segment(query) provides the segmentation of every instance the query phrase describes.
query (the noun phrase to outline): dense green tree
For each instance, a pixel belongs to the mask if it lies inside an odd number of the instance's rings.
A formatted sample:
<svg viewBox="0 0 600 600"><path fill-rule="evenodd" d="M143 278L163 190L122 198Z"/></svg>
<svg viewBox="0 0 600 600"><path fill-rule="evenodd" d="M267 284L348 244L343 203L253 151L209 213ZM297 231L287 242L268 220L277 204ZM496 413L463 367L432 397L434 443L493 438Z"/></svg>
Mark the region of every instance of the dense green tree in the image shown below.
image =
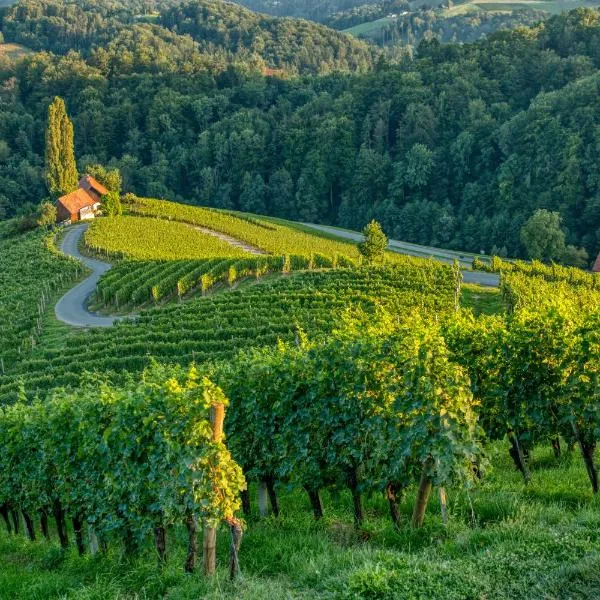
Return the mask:
<svg viewBox="0 0 600 600"><path fill-rule="evenodd" d="M259 173L252 174L247 172L244 176L242 183L242 190L240 196L240 209L244 211L263 215L266 210L266 191L264 181L262 177Z"/></svg>
<svg viewBox="0 0 600 600"><path fill-rule="evenodd" d="M57 96L48 108L48 120L46 132L46 179L49 192L57 197L68 193L77 188L78 178L74 152L74 140L73 125L67 114L64 100Z"/></svg>
<svg viewBox="0 0 600 600"><path fill-rule="evenodd" d="M57 211L56 206L53 202L45 201L41 203L39 209L37 222L38 226L47 228L52 226L56 223L57 215Z"/></svg>
<svg viewBox="0 0 600 600"><path fill-rule="evenodd" d="M86 167L85 171L103 185L110 191L120 195L122 186L122 177L119 169L107 169L103 166L98 164L91 164Z"/></svg>
<svg viewBox="0 0 600 600"><path fill-rule="evenodd" d="M561 227L561 215L557 212L553 212L543 209L539 209L531 216L523 226L521 230L521 240L525 248L529 258L541 260L546 262L559 259L564 255L565 249L565 234Z"/></svg>
<svg viewBox="0 0 600 600"><path fill-rule="evenodd" d="M366 225L363 231L364 240L358 244L359 250L362 256L369 262L379 262L383 260L388 243L388 239L382 229L380 224L373 219L371 222Z"/></svg>
<svg viewBox="0 0 600 600"><path fill-rule="evenodd" d="M499 32L476 44L457 45L426 41L392 65L379 60L376 68L362 76L359 55L324 51L317 70L326 76L287 79L288 74L313 72L317 58L286 52L287 37L303 24L266 21L233 5L205 1L160 3L158 24L141 23L136 17L147 9L135 0L86 0L76 4L53 0L22 0L7 11L1 26L8 41L52 51L30 54L0 71L0 182L3 214L11 218L26 203L37 205L46 194L43 168L45 103L57 93L66 99L72 113L81 165L100 163L122 171L124 191L228 208L240 208L245 173L259 174L265 183L265 211L279 216L341 225L357 230L374 217L390 235L407 241L484 252L505 247L508 256L527 256L519 231L538 208L560 213L565 232L565 254L557 259L577 264L598 252L600 243L599 107L600 65L596 49L600 44L600 25L595 11L582 10L549 18L545 28ZM308 47L321 46L325 33L310 26L301 36ZM262 76L266 66L282 69ZM183 34L186 30L199 39L195 42Z"/></svg>
<svg viewBox="0 0 600 600"><path fill-rule="evenodd" d="M289 172L284 167L274 172L269 179L268 188L268 206L271 213L281 217L286 216L290 217L295 215L290 214L290 208L294 202L294 188L293 181Z"/></svg>

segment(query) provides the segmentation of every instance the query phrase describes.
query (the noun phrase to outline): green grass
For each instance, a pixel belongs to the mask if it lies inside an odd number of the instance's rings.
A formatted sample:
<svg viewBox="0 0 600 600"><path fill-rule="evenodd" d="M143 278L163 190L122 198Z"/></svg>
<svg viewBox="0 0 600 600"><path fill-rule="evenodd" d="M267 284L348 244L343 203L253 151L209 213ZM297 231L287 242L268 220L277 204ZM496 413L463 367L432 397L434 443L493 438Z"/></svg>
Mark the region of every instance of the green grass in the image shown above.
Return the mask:
<svg viewBox="0 0 600 600"><path fill-rule="evenodd" d="M497 314L503 312L503 305L499 288L486 287L473 284L463 284L461 288L461 306L465 308L471 308L476 315L483 314Z"/></svg>
<svg viewBox="0 0 600 600"><path fill-rule="evenodd" d="M386 26L395 21L387 17L383 17L372 21L359 24L345 30L344 29L344 33L346 33L357 36L360 35L371 35Z"/></svg>
<svg viewBox="0 0 600 600"><path fill-rule="evenodd" d="M518 600L594 600L600 597L600 497L592 498L587 478L576 451L554 460L549 447L538 447L532 456L532 481L527 489L514 469L504 443L498 443L489 448L494 468L475 490L448 489L450 519L447 528L440 523L438 499L433 495L423 530L414 531L408 526L415 489L410 489L401 506L403 523L396 531L391 527L384 498L378 495L366 499L367 521L359 532L352 527L351 504L347 491L323 494L325 517L321 523L313 522L304 493L279 485L282 516L259 519L255 512L250 516L241 549L242 581L229 583L226 572L228 534L220 530L218 545L219 572L211 581L199 574L183 575L185 535L179 527L169 530L169 561L160 573L149 542L141 556L131 562L123 559L118 542L110 543L108 556L78 558L74 550L63 553L54 541L33 543L0 532L0 598L25 600L78 599L159 599L180 600L205 599L268 600L281 598L304 599Z"/></svg>
<svg viewBox="0 0 600 600"><path fill-rule="evenodd" d="M510 0L506 0L502 2L496 2L493 0L479 0L473 3L473 5L483 10L496 12L500 11L505 12L509 12L517 10L538 10L547 12L553 14L558 14L575 9L575 8L587 6L592 7L600 5L595 1L579 0L565 1L539 0L516 0L513 2Z"/></svg>

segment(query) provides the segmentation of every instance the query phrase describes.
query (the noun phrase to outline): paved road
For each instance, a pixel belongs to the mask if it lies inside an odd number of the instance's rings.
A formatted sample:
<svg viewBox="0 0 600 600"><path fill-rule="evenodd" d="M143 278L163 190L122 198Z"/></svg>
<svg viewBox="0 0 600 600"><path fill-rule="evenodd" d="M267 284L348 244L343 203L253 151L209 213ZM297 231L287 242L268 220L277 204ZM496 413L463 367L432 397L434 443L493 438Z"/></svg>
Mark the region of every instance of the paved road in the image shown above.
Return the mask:
<svg viewBox="0 0 600 600"><path fill-rule="evenodd" d="M61 244L62 252L79 260L92 270L92 274L65 294L58 302L55 307L55 316L61 321L70 325L80 327L111 327L118 318L97 315L88 311L86 307L90 295L95 291L97 282L104 273L110 269L112 265L99 260L89 258L82 255L78 249L79 240L90 224L85 223L69 228Z"/></svg>
<svg viewBox="0 0 600 600"><path fill-rule="evenodd" d="M425 258L432 258L439 261L451 263L457 258L462 266L470 265L472 259L468 256L460 253L447 250L423 246L395 240L390 240L388 248L392 251L404 254ZM499 286L499 276L494 273L489 273L462 269L463 282L495 287ZM303 225L353 241L361 241L363 238L362 233L343 230L328 226L307 223L303 223Z"/></svg>

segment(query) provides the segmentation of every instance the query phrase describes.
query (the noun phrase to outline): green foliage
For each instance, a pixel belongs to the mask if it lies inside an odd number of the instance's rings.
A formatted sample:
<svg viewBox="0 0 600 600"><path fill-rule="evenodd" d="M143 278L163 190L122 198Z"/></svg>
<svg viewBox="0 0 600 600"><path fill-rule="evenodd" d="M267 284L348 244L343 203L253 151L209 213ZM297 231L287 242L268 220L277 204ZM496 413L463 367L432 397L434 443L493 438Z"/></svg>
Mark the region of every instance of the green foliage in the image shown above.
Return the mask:
<svg viewBox="0 0 600 600"><path fill-rule="evenodd" d="M0 379L0 399L4 402L15 397L22 379L28 394L33 395L60 386L76 386L82 379L82 369L107 372L118 381L128 372L141 372L148 364L150 355L164 362L186 365L193 360L199 364L232 357L240 349L273 345L280 339L287 341L294 340L297 325L314 334L327 333L336 327L340 314L349 306L358 306L371 313L378 304L400 313L408 307L420 307L441 313L453 309L456 283L452 269L446 265L423 260L415 262L407 259L404 263L383 268L319 270L307 271L234 291L140 312L134 321L125 321L112 328L86 332L62 332L59 337L30 355L22 357L17 366ZM146 285L160 286L161 278L153 280L166 265L155 263L156 271L150 272L148 264L131 261L115 269L116 280L107 279L100 288L107 301L120 289L124 298L136 298L142 303L153 293ZM182 296L200 285L205 274L209 274L209 288L213 286L215 274L225 279L228 273L228 262L215 259L212 265L204 264L180 279ZM16 355L15 342L6 340L12 355ZM120 277L127 277L131 284L119 283ZM271 256L252 260L270 261ZM138 266L141 270L138 277L135 270Z"/></svg>
<svg viewBox="0 0 600 600"><path fill-rule="evenodd" d="M308 268L306 257L288 256L290 263L286 263L284 257L272 256L245 258L219 259L142 261L122 261L100 280L97 286L98 299L107 306L113 305L121 309L128 305L135 306L146 303L151 299L156 302L175 297L181 298L198 291L207 292L220 283L227 282L230 287L248 276L258 279L267 275L302 270ZM314 260L313 269L326 269L333 268L332 262L318 256Z"/></svg>
<svg viewBox="0 0 600 600"><path fill-rule="evenodd" d="M9 236L0 232L0 372L11 367L30 350L37 345L42 328L41 312L53 301L57 289L61 289L68 283L74 281L81 270L80 264L58 253L54 245L53 237L40 229L26 233Z"/></svg>
<svg viewBox="0 0 600 600"><path fill-rule="evenodd" d="M538 209L522 227L520 237L529 258L540 260L544 262L558 261L578 267L586 266L588 257L586 250L572 245L566 245L566 236L561 227L561 215L557 212L550 212L544 209Z"/></svg>
<svg viewBox="0 0 600 600"><path fill-rule="evenodd" d="M214 257L223 257L248 256L243 250L213 236L201 232L186 224L160 219L122 216L111 219L97 219L85 233L85 245L95 252L117 257L126 257L141 260L164 259L169 260Z"/></svg>
<svg viewBox="0 0 600 600"><path fill-rule="evenodd" d="M235 409L229 428L232 452L250 477L261 479L274 476L316 491L332 483L345 484L355 476L362 491L381 490L391 481L405 487L424 472L439 486L472 479L472 464L481 462L481 440L468 379L464 370L451 362L437 325L428 325L416 315L396 325L388 315L378 321L364 315L359 321L345 320L341 332L334 332L328 341L296 346L280 345L277 349L248 353L217 369L214 374L229 396Z"/></svg>
<svg viewBox="0 0 600 600"><path fill-rule="evenodd" d="M114 192L118 196L120 196L122 185L122 177L119 169L106 169L103 165L95 164L90 164L85 168L86 173L90 175L107 188L110 192Z"/></svg>
<svg viewBox="0 0 600 600"><path fill-rule="evenodd" d="M37 224L39 227L48 228L54 226L56 222L57 216L57 211L56 206L53 202L45 201L40 204L39 211L39 215L37 220Z"/></svg>
<svg viewBox="0 0 600 600"><path fill-rule="evenodd" d="M536 260L530 262L518 261L504 261L497 256L493 256L490 264L485 263L476 257L473 261L473 269L504 274L515 273L542 278L546 281L551 282L565 282L577 286L582 286L591 289L600 289L600 274L586 271L580 269L575 267L567 267L554 263L548 265Z"/></svg>
<svg viewBox="0 0 600 600"><path fill-rule="evenodd" d="M561 258L565 249L565 234L561 228L561 218L559 212L550 212L544 209L539 209L533 214L523 226L521 230L521 240L526 249L529 258L541 260L547 262Z"/></svg>
<svg viewBox="0 0 600 600"><path fill-rule="evenodd" d="M46 180L49 192L56 197L64 195L76 189L78 185L78 178L74 152L74 142L73 125L67 114L64 100L56 96L48 109L48 119L46 133L46 160L45 164Z"/></svg>
<svg viewBox="0 0 600 600"><path fill-rule="evenodd" d="M245 173L256 183L262 178L265 214L359 229L375 218L393 239L468 251L525 256L519 231L537 209L559 210L567 237L563 260L580 265L584 249L594 258L600 247L600 204L593 182L598 181L595 132L588 124L598 122L598 42L600 26L596 12L586 9L552 17L540 28L498 32L475 44L441 45L435 41L423 43L416 52L380 62L366 74L285 79L287 72L362 70L358 54L348 53L346 36L335 36L335 45L318 46L330 33L299 22L275 21L217 2L152 5L105 1L77 3L24 0L8 10L2 26L7 39L55 53L32 53L2 75L3 96L0 123L0 213L12 218L26 202L36 204L46 195L42 168L44 116L47 100L59 92L67 101L77 134L77 153L83 164L102 162L121 170L124 191L144 196L180 199L226 209L240 209ZM437 34L436 22L395 12L406 36L411 29ZM283 67L282 77L259 75L264 67ZM158 13L151 23L139 16L156 9ZM442 28L451 37L456 30L453 23ZM197 42L180 33L196 35Z"/></svg>
<svg viewBox="0 0 600 600"><path fill-rule="evenodd" d="M105 215L109 217L113 217L121 215L123 211L122 210L121 200L118 192L113 191L109 191L102 199L102 211Z"/></svg>
<svg viewBox="0 0 600 600"><path fill-rule="evenodd" d="M192 513L210 525L232 517L239 507L239 492L246 487L243 476L222 442L214 442L210 418L211 405L228 403L222 391L192 368L186 373L153 365L138 382L132 380L118 388L91 381L76 393L58 392L43 403L37 401L30 405L18 403L0 411L0 433L3 449L0 482L0 503L35 513L59 501L68 516L81 516L103 538L115 531L140 541L158 526L167 526Z"/></svg>
<svg viewBox="0 0 600 600"><path fill-rule="evenodd" d="M358 246L360 254L369 262L379 262L383 260L388 244L388 239L382 229L380 224L373 219L369 224L366 225L363 231L364 240Z"/></svg>

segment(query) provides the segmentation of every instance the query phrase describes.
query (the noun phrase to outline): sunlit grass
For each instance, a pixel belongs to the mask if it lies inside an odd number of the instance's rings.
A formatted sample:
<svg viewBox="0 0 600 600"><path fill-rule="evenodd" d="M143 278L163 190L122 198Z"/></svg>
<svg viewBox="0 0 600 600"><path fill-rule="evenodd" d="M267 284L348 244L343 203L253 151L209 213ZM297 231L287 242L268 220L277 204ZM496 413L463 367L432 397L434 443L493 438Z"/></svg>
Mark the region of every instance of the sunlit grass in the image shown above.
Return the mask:
<svg viewBox="0 0 600 600"><path fill-rule="evenodd" d="M111 543L107 556L78 558L73 548L64 554L53 541L31 543L22 538L0 534L0 598L29 600L61 598L94 599L210 599L348 598L448 600L553 599L593 600L600 597L600 500L593 496L579 456L575 450L555 459L549 446L537 447L531 457L532 481L527 488L509 458L506 443L498 442L488 450L494 467L474 489L448 489L449 524L443 527L437 495L432 495L424 528L416 531L408 527L415 489L409 489L401 504L402 524L396 531L389 522L386 500L378 493L366 499L366 523L359 532L353 527L350 497L345 490L323 494L325 517L321 522L314 522L304 493L280 484L281 518L258 519L255 504L241 548L242 580L231 584L226 573L228 534L222 529L218 545L219 568L216 577L207 581L200 573L190 576L184 574L185 533L181 527L169 529L169 559L165 568L159 572L150 543L139 558L129 562L122 557L119 543Z"/></svg>

